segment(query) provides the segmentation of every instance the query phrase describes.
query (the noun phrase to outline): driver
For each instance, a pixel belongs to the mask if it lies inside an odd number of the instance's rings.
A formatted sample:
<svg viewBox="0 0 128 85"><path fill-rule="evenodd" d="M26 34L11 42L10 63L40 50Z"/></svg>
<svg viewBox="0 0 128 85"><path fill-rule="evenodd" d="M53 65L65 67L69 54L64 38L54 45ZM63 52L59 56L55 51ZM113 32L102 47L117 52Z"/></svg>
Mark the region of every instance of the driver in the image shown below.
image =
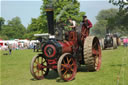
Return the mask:
<svg viewBox="0 0 128 85"><path fill-rule="evenodd" d="M74 32L76 29L76 21L75 21L70 18L69 20L69 24L70 22L71 24L69 27L70 29L71 27Z"/></svg>

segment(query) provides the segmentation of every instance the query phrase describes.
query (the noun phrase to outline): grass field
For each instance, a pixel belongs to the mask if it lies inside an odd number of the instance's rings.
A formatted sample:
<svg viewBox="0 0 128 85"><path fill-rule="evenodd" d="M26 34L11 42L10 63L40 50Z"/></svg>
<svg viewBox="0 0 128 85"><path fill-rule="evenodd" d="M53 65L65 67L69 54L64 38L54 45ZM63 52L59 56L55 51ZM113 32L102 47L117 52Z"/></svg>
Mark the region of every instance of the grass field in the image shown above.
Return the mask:
<svg viewBox="0 0 128 85"><path fill-rule="evenodd" d="M33 50L16 50L12 52L12 55L2 55L7 52L5 51L0 51L0 69L1 67L0 74L0 79L1 85L128 85L128 48L120 47L118 49L114 50L106 50L102 52L102 66L100 71L96 72L85 72L84 67L79 68L76 76L75 79L69 82L65 82L61 81L58 75L55 71L50 71L49 74L46 79L42 80L34 80L30 73L30 63L34 55L38 54L31 51Z"/></svg>

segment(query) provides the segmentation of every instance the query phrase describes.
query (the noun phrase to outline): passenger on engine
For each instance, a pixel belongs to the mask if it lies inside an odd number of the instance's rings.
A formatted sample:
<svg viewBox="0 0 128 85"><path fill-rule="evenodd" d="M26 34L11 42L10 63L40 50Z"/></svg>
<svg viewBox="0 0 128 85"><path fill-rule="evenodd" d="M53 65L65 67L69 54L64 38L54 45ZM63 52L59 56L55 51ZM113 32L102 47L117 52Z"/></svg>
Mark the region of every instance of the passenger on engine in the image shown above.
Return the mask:
<svg viewBox="0 0 128 85"><path fill-rule="evenodd" d="M83 22L82 26L81 35L81 40L84 44L84 39L88 36L89 36L90 29L92 26L92 24L90 20L86 18L88 17L87 16L83 16L83 21L81 22Z"/></svg>
<svg viewBox="0 0 128 85"><path fill-rule="evenodd" d="M69 20L69 24L70 22L71 24L69 27L70 29L71 27L74 32L76 29L76 21L75 21L70 18Z"/></svg>
<svg viewBox="0 0 128 85"><path fill-rule="evenodd" d="M83 16L83 25L87 28L88 32L92 26L92 24L90 20L86 18L88 17L87 16Z"/></svg>
<svg viewBox="0 0 128 85"><path fill-rule="evenodd" d="M82 29L82 33L83 31L85 35L88 36L89 35L90 29L92 26L92 24L90 20L86 18L88 17L87 16L83 16L83 19L82 23L83 21Z"/></svg>

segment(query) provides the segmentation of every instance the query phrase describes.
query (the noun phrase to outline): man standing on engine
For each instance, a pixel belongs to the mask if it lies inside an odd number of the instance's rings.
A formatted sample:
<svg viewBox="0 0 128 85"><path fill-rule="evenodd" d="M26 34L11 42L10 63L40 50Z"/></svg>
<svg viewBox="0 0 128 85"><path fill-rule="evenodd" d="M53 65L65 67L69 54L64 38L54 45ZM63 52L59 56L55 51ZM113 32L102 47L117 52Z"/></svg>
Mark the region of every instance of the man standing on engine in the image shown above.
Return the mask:
<svg viewBox="0 0 128 85"><path fill-rule="evenodd" d="M71 27L74 32L76 29L76 21L75 21L70 18L69 21L71 24L71 26L69 26L70 29Z"/></svg>
<svg viewBox="0 0 128 85"><path fill-rule="evenodd" d="M90 20L86 18L88 17L87 16L83 16L83 20L82 23L83 21L81 33L82 34L81 37L82 42L84 42L84 38L88 36L90 31L90 29L92 26L92 24Z"/></svg>
<svg viewBox="0 0 128 85"><path fill-rule="evenodd" d="M92 24L90 20L86 18L88 17L87 16L83 16L83 25L87 30L88 31L88 35L89 35L90 29L92 26Z"/></svg>

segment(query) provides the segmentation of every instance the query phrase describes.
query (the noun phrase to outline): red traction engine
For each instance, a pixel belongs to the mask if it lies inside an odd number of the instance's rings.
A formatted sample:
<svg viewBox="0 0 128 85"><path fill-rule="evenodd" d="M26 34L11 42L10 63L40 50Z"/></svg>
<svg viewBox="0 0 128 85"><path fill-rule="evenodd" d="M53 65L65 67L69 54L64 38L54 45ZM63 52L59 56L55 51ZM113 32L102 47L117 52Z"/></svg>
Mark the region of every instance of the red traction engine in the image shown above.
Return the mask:
<svg viewBox="0 0 128 85"><path fill-rule="evenodd" d="M77 70L78 66L82 65L86 65L85 72L86 70L91 71L97 71L100 69L101 61L101 50L98 38L93 36L90 36L86 35L86 28L84 28L84 26L77 28L80 30L72 31L68 32L68 36L69 35L67 39L59 40L55 37L59 37L56 35L55 36L54 28L54 24L53 19L54 21L54 15L53 10L54 9L50 8L46 10L48 23L49 33L50 34L49 36L50 38L44 44L42 48L42 53L37 55L38 56L33 57L31 64L31 66L30 70L33 77L39 80L45 78L48 74L50 70L50 69L55 70L57 71L62 80L63 79L65 81L69 81L74 79L77 72Z"/></svg>

